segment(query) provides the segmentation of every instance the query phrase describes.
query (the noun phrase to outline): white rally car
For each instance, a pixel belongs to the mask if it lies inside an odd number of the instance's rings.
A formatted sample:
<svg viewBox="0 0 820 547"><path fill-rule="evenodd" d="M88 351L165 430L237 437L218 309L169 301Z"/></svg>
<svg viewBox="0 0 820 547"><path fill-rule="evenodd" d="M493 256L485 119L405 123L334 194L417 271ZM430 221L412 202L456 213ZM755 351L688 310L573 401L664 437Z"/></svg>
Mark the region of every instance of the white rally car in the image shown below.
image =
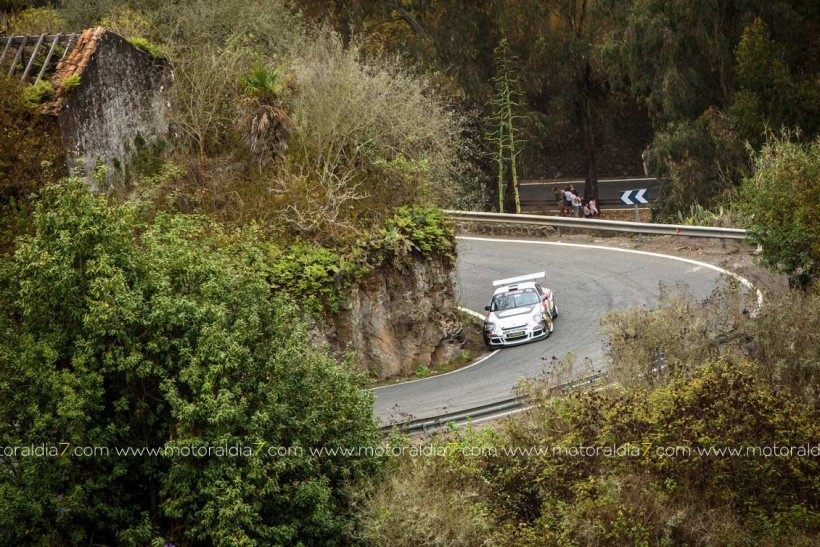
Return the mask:
<svg viewBox="0 0 820 547"><path fill-rule="evenodd" d="M491 348L502 347L520 344L547 337L553 332L553 319L557 317L557 310L552 292L535 281L545 277L545 271L533 274L493 281L494 293L490 305L484 307L487 312L484 324L484 343Z"/></svg>

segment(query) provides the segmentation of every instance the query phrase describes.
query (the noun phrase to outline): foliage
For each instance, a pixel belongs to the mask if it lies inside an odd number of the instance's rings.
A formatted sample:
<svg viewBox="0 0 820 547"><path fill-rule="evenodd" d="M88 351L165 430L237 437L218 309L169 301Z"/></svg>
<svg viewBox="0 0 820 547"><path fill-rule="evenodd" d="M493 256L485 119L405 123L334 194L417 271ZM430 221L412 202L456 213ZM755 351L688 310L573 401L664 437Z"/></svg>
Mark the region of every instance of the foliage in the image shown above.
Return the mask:
<svg viewBox="0 0 820 547"><path fill-rule="evenodd" d="M11 15L0 17L0 30L5 30L8 35L32 35L66 33L68 25L58 11L49 7L29 7Z"/></svg>
<svg viewBox="0 0 820 547"><path fill-rule="evenodd" d="M445 466L433 461L438 458L405 458L388 474L382 477L383 481L368 500L361 505L360 518L363 522L361 540L367 545L413 546L422 545L447 547L458 546L494 545L486 540L493 530L493 519L486 508L480 503L481 489L465 485L458 476Z"/></svg>
<svg viewBox="0 0 820 547"><path fill-rule="evenodd" d="M40 80L35 84L24 88L22 93L25 104L28 108L34 111L44 102L54 97L54 89L50 81L46 80Z"/></svg>
<svg viewBox="0 0 820 547"><path fill-rule="evenodd" d="M636 309L614 312L604 317L601 322L602 331L609 336L609 355L612 361L611 374L620 385L650 387L667 382L670 378L687 377L705 363L718 359L729 362L739 359L753 360L759 365L762 377L776 389L786 391L810 407L820 408L820 292L791 291L785 294L767 294L760 309L753 295L743 292L738 283L727 281L704 303L695 302L680 286L661 287L660 306L654 310Z"/></svg>
<svg viewBox="0 0 820 547"><path fill-rule="evenodd" d="M731 131L730 120L718 110L709 110L696 120L672 124L664 131L658 132L645 154L646 163L650 173L658 177L662 181L661 196L653 204L653 213L663 218L673 217L677 212L700 206L707 208L715 207L725 193L733 189L748 172L746 149Z"/></svg>
<svg viewBox="0 0 820 547"><path fill-rule="evenodd" d="M767 129L778 130L784 127L791 128L800 127L809 140L820 133L820 79L815 77L796 82L786 61L785 47L772 39L765 23L759 17L753 24L745 28L736 50L736 60L735 71L739 88L730 112L740 137L749 142L757 149L763 144Z"/></svg>
<svg viewBox="0 0 820 547"><path fill-rule="evenodd" d="M0 77L0 207L5 207L11 199L24 202L31 193L35 192L53 177L61 175L65 169L58 128L53 120L36 115L27 105L33 92L46 90L47 84L39 85L36 90L32 87L24 88L17 82L5 77ZM6 215L0 215L0 224Z"/></svg>
<svg viewBox="0 0 820 547"><path fill-rule="evenodd" d="M680 378L654 391L634 390L624 393L614 390L541 397L534 394L537 407L493 432L456 434L447 439L428 441L430 447L447 447L447 456L404 461L370 497L359 513L371 544L408 544L422 540L437 544L449 541L453 544L544 545L659 544L663 545L723 542L755 544L785 541L807 545L820 528L820 515L816 513L817 463L813 457L701 456L698 450L773 446L807 446L819 434L815 412L773 392L751 364L711 361L688 378ZM420 483L442 491L435 502L417 494ZM681 447L676 457L657 451L668 447Z"/></svg>
<svg viewBox="0 0 820 547"><path fill-rule="evenodd" d="M345 47L337 35L324 30L316 37L308 50L293 66L299 92L293 95L291 117L293 124L286 160L276 178L274 190L281 196L283 218L303 236L325 240L355 233L361 226L376 222L394 208L414 203L423 204L446 203L457 195L467 146L462 138L460 117L445 108L442 102L429 94L424 80L408 73L392 60L365 61L357 44Z"/></svg>
<svg viewBox="0 0 820 547"><path fill-rule="evenodd" d="M293 124L284 107L284 102L292 91L293 83L292 75L283 75L279 69L272 70L260 65L251 68L241 79L244 96L241 101L242 116L239 122L239 127L250 149L260 166L267 162L283 158L288 147L287 142Z"/></svg>
<svg viewBox="0 0 820 547"><path fill-rule="evenodd" d="M720 226L727 215L722 206L715 212L707 209L698 204L691 205L687 215L678 210L678 220L679 224L699 226Z"/></svg>
<svg viewBox="0 0 820 547"><path fill-rule="evenodd" d="M292 308L272 291L264 249L253 228L230 234L201 216L159 214L143 224L136 204L112 204L90 193L83 179L70 179L45 189L33 215L35 233L18 241L14 255L4 259L0 272L0 360L7 370L1 383L0 434L3 446L45 446L150 447L261 447L300 447L305 451L284 456L193 457L169 456L145 457L3 457L0 521L7 541L22 544L94 543L143 545L149 543L239 545L340 542L352 529L346 514L347 485L373 472L377 461L372 457L336 458L311 454L307 447L369 445L377 441L370 394L359 390L355 377L308 343L305 329Z"/></svg>
<svg viewBox="0 0 820 547"><path fill-rule="evenodd" d="M166 41L169 47L179 46L184 50L208 45L219 46L232 45L241 49L255 52L258 60L277 64L302 48L306 41L304 25L297 12L291 9L284 0L185 0L172 3L159 3L151 13L152 31L151 39Z"/></svg>
<svg viewBox="0 0 820 547"><path fill-rule="evenodd" d="M81 77L77 74L71 74L65 78L59 83L62 89L67 91L75 88L79 86L81 82Z"/></svg>
<svg viewBox="0 0 820 547"><path fill-rule="evenodd" d="M770 139L760 152L754 155L755 170L753 175L744 180L740 198L739 209L745 216L750 240L763 246L763 262L775 271L787 274L793 286L807 287L820 278L820 210L817 205L820 201L820 138L805 144L794 142L787 135L777 139Z"/></svg>
<svg viewBox="0 0 820 547"><path fill-rule="evenodd" d="M449 222L440 210L434 208L414 207L402 207L395 211L394 215L386 221L385 227L375 229L355 245L345 250L337 250L301 242L289 246L285 249L271 248L270 281L277 290L288 294L305 310L315 315L338 312L350 287L372 271L386 264L399 269L406 267L416 257L440 257L452 265L455 258L455 238Z"/></svg>
<svg viewBox="0 0 820 547"><path fill-rule="evenodd" d="M455 239L452 226L441 210L431 207L401 207L395 211L394 216L385 222L385 227L380 229L377 236L370 239L366 245L376 255L375 260L378 264L386 260L400 268L412 262L414 254L426 257L434 255L442 256L452 265L455 260Z"/></svg>
<svg viewBox="0 0 820 547"><path fill-rule="evenodd" d="M136 46L146 50L155 57L161 56L158 48L143 37L148 36L151 29L151 23L148 18L142 13L134 9L128 5L118 5L111 10L99 21L98 26L102 26L120 35Z"/></svg>
<svg viewBox="0 0 820 547"><path fill-rule="evenodd" d="M152 57L157 58L164 57L162 50L156 45L151 42L147 39L139 37L135 37L128 40L131 44L140 49L150 54Z"/></svg>
<svg viewBox="0 0 820 547"><path fill-rule="evenodd" d="M367 271L365 267L330 249L304 243L300 243L290 247L285 251L274 252L274 258L271 263L269 274L272 286L277 290L290 295L307 311L314 314L325 312L338 312L343 302L345 291Z"/></svg>
<svg viewBox="0 0 820 547"><path fill-rule="evenodd" d="M178 55L174 61L175 82L171 89L172 96L171 107L171 119L179 130L182 143L199 156L199 161L204 161L208 154L216 154L224 149L230 138L234 123L238 93L237 76L245 62L244 53L237 48L212 45L203 45L196 52L190 51L183 55Z"/></svg>

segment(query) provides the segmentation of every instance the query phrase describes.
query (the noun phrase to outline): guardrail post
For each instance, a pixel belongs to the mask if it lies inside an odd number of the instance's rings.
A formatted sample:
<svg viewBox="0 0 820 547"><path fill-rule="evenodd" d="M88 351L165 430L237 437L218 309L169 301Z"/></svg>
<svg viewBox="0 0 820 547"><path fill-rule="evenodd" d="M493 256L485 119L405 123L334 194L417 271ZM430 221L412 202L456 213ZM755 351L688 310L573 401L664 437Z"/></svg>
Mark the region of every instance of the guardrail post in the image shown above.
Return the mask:
<svg viewBox="0 0 820 547"><path fill-rule="evenodd" d="M639 224L640 222L640 215L639 208L637 202L635 204L635 214L636 220L635 222ZM639 232L637 238L639 242L643 242L643 237L642 233Z"/></svg>

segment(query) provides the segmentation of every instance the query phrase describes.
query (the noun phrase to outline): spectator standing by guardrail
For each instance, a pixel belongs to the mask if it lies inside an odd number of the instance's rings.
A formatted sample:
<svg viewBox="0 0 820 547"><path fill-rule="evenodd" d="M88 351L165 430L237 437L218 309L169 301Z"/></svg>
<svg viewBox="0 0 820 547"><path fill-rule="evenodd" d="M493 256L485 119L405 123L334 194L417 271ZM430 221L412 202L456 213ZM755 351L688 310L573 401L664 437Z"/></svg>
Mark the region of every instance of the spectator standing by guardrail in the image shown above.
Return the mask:
<svg viewBox="0 0 820 547"><path fill-rule="evenodd" d="M571 202L573 210L573 216L577 218L580 216L580 209L582 205L581 198L577 195L571 192L572 197Z"/></svg>
<svg viewBox="0 0 820 547"><path fill-rule="evenodd" d="M564 188L559 187L555 187L553 190L555 197L557 205L558 203L560 216L565 216L567 209L564 192Z"/></svg>
<svg viewBox="0 0 820 547"><path fill-rule="evenodd" d="M564 206L568 211L572 204L574 193L571 191L569 186L565 186L563 189L564 199Z"/></svg>

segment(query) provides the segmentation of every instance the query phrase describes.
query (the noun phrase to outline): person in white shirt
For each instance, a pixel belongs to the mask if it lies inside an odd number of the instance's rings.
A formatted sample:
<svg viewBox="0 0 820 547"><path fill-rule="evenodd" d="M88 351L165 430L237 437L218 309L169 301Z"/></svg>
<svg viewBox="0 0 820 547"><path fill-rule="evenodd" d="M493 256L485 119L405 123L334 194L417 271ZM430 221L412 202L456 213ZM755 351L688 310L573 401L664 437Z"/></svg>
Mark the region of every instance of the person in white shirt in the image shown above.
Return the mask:
<svg viewBox="0 0 820 547"><path fill-rule="evenodd" d="M579 214L582 203L581 198L575 194L571 194L572 198L573 216L577 218Z"/></svg>
<svg viewBox="0 0 820 547"><path fill-rule="evenodd" d="M597 207L597 204L595 199L590 199L588 205L589 209L592 216L595 217L599 216L599 211Z"/></svg>

